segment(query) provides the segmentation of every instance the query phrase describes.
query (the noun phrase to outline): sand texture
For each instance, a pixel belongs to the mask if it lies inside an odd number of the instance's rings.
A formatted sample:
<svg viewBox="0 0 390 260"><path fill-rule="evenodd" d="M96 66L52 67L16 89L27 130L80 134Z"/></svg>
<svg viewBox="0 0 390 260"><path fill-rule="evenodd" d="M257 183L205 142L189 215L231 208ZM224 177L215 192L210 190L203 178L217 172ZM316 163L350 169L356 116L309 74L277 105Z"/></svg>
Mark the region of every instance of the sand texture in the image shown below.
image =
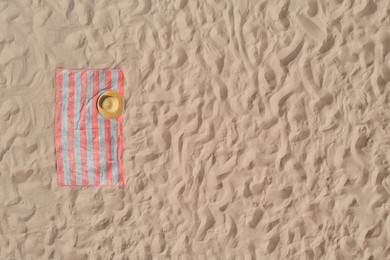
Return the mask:
<svg viewBox="0 0 390 260"><path fill-rule="evenodd" d="M0 0L0 259L119 259L372 259L390 259L390 179L389 175L390 145L390 4L388 0L304 0L300 1L228 0L112 0ZM124 151L125 189L113 187L93 188L57 187L54 139L55 71L56 66L67 68L123 68L125 75Z"/></svg>

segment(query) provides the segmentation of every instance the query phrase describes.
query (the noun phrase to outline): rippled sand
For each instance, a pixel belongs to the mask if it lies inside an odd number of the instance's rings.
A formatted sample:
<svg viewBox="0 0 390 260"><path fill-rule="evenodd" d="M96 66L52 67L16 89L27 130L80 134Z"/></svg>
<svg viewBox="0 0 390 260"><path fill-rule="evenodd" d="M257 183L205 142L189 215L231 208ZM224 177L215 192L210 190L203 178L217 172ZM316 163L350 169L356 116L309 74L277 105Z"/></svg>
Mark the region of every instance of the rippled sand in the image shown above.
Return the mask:
<svg viewBox="0 0 390 260"><path fill-rule="evenodd" d="M155 0L112 1L104 0L17 0L1 0L0 5L0 259L335 259L388 259L390 255L390 181L389 177L390 143L390 4L387 0L271 1L225 0L221 1ZM125 188L59 188L57 184L54 146L55 70L56 66L78 68L123 68L125 75L124 152Z"/></svg>

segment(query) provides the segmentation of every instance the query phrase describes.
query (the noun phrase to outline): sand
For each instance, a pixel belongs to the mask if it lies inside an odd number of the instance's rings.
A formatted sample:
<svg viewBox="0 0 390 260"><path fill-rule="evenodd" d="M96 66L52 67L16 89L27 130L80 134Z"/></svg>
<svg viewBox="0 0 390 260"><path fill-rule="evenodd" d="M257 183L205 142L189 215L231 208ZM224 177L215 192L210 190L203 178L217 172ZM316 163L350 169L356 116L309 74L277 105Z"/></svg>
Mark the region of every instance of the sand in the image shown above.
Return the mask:
<svg viewBox="0 0 390 260"><path fill-rule="evenodd" d="M390 181L389 176L390 120L390 6L388 0L271 1L227 0L223 1L153 0L116 1L100 0L17 0L1 0L0 5L0 259L332 259L390 259ZM54 141L55 67L76 68L122 68L125 73L124 152L125 188L85 188L61 187L57 185Z"/></svg>

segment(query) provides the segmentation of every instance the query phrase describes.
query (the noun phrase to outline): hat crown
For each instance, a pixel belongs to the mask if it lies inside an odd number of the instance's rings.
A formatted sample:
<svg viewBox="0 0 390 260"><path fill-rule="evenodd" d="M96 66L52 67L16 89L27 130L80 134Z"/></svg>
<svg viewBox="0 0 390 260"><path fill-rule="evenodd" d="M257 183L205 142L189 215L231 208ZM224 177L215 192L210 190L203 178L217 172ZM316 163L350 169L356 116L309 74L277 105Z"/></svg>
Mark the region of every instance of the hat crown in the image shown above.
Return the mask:
<svg viewBox="0 0 390 260"><path fill-rule="evenodd" d="M115 112L115 111L118 107L118 99L114 97L109 97L104 98L102 102L102 105L103 109L109 112Z"/></svg>

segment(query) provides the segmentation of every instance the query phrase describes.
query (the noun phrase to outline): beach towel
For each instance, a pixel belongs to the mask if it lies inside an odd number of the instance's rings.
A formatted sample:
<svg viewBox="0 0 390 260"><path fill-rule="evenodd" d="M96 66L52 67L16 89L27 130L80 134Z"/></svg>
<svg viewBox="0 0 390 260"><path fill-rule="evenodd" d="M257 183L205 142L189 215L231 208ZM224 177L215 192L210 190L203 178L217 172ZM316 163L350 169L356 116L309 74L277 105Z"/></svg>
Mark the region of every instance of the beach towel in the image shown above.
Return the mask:
<svg viewBox="0 0 390 260"><path fill-rule="evenodd" d="M74 69L56 68L56 104L55 127L55 138L58 186L118 186L123 187L124 183L123 176L122 154L123 150L122 116L112 119L106 119L97 111L97 100L100 94L107 90L118 91L123 97L124 87L124 78L122 69L104 69L98 70Z"/></svg>

